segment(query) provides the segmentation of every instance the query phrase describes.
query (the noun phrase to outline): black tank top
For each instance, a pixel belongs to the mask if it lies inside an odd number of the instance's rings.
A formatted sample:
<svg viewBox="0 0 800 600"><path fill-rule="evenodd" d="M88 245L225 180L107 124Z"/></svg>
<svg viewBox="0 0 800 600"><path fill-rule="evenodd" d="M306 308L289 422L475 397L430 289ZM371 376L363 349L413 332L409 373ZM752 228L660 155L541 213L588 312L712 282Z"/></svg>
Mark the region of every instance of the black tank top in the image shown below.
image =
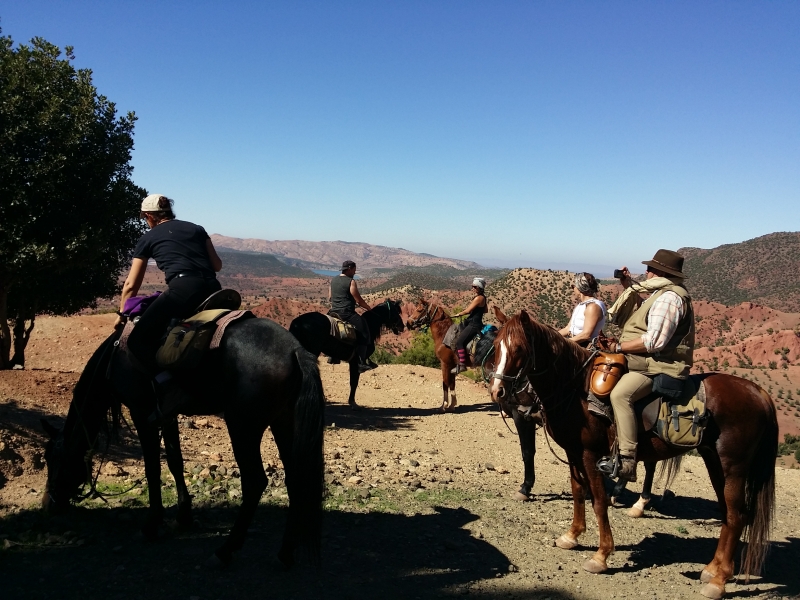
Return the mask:
<svg viewBox="0 0 800 600"><path fill-rule="evenodd" d="M350 286L353 278L339 275L332 278L330 288L331 294L330 298L331 304L331 311L344 316L354 313L356 306L356 302L350 291Z"/></svg>
<svg viewBox="0 0 800 600"><path fill-rule="evenodd" d="M483 324L482 317L488 310L486 303L486 299L484 294L478 294L484 298L484 305L477 307L470 312L466 320L467 324L479 327Z"/></svg>

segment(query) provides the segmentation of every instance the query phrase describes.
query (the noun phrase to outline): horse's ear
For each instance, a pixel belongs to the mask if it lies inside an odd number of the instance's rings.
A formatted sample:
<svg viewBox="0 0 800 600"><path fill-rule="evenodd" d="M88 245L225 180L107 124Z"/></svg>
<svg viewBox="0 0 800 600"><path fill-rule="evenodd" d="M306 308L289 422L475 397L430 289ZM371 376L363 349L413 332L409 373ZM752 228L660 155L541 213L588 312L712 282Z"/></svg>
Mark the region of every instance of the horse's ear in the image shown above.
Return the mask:
<svg viewBox="0 0 800 600"><path fill-rule="evenodd" d="M524 324L529 324L531 323L531 319L529 315L526 310L523 309L520 313L520 322Z"/></svg>
<svg viewBox="0 0 800 600"><path fill-rule="evenodd" d="M494 305L493 308L496 318L501 325L506 323L508 320L508 318L497 305Z"/></svg>
<svg viewBox="0 0 800 600"><path fill-rule="evenodd" d="M44 430L52 440L54 438L59 434L59 430L43 418L39 420Z"/></svg>

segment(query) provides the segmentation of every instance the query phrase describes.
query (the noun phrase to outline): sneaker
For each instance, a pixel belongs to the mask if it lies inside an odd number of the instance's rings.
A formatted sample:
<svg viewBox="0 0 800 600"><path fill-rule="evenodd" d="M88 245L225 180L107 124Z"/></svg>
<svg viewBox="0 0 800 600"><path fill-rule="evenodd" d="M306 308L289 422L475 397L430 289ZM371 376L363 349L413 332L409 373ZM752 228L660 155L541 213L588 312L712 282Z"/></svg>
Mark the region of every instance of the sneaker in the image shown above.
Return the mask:
<svg viewBox="0 0 800 600"><path fill-rule="evenodd" d="M327 362L329 364L333 365L340 364L341 362L341 360L337 358L332 357L328 357Z"/></svg>
<svg viewBox="0 0 800 600"><path fill-rule="evenodd" d="M460 363L450 371L453 374L458 374L463 372L467 370L467 367L463 364Z"/></svg>
<svg viewBox="0 0 800 600"><path fill-rule="evenodd" d="M370 359L367 359L367 364L371 366L372 369L374 369L378 368L379 365Z"/></svg>
<svg viewBox="0 0 800 600"><path fill-rule="evenodd" d="M635 458L620 456L620 466L617 474L619 479L635 483L637 480L637 464Z"/></svg>
<svg viewBox="0 0 800 600"><path fill-rule="evenodd" d="M367 362L359 362L358 367L359 372L362 373L366 372L375 368L377 365L374 367Z"/></svg>

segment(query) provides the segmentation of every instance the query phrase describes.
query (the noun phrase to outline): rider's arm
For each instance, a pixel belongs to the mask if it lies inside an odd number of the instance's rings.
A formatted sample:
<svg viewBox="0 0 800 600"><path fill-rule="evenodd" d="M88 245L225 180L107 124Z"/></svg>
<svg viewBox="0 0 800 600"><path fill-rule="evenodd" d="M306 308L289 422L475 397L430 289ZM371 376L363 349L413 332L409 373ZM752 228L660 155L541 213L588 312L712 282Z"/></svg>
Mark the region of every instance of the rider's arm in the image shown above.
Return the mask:
<svg viewBox="0 0 800 600"><path fill-rule="evenodd" d="M217 253L210 238L206 240L206 246L209 258L212 266L215 272L219 272L222 267L222 263L221 259Z"/></svg>
<svg viewBox="0 0 800 600"><path fill-rule="evenodd" d="M478 307L483 306L483 302L485 301L483 296L476 296L466 308L462 311L451 316L456 317L464 316L468 314L473 310Z"/></svg>
<svg viewBox="0 0 800 600"><path fill-rule="evenodd" d="M358 305L366 310L371 310L371 308L363 299L360 294L355 280L353 279L350 285L350 292L353 297Z"/></svg>
<svg viewBox="0 0 800 600"><path fill-rule="evenodd" d="M570 339L575 342L589 341L596 326L602 317L603 312L600 306L592 301L586 304L584 315L584 324L581 333Z"/></svg>
<svg viewBox="0 0 800 600"><path fill-rule="evenodd" d="M122 290L119 312L123 312L126 301L137 294L141 286L147 267L147 260L140 258L134 258L128 275L124 283ZM115 329L123 322L119 314L114 324Z"/></svg>

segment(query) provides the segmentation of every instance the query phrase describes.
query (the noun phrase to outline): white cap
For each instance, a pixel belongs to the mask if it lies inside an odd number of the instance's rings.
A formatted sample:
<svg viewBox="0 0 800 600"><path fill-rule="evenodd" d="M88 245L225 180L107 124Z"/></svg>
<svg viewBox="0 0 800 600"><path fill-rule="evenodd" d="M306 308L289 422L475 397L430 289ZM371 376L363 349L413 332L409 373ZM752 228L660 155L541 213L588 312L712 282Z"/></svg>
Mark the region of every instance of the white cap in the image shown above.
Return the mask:
<svg viewBox="0 0 800 600"><path fill-rule="evenodd" d="M151 194L144 199L141 206L141 212L163 212L169 209L159 207L159 200L164 196L161 194Z"/></svg>
<svg viewBox="0 0 800 600"><path fill-rule="evenodd" d="M472 285L478 287L483 290L485 287L485 281L484 279L479 277L475 277L473 280Z"/></svg>

